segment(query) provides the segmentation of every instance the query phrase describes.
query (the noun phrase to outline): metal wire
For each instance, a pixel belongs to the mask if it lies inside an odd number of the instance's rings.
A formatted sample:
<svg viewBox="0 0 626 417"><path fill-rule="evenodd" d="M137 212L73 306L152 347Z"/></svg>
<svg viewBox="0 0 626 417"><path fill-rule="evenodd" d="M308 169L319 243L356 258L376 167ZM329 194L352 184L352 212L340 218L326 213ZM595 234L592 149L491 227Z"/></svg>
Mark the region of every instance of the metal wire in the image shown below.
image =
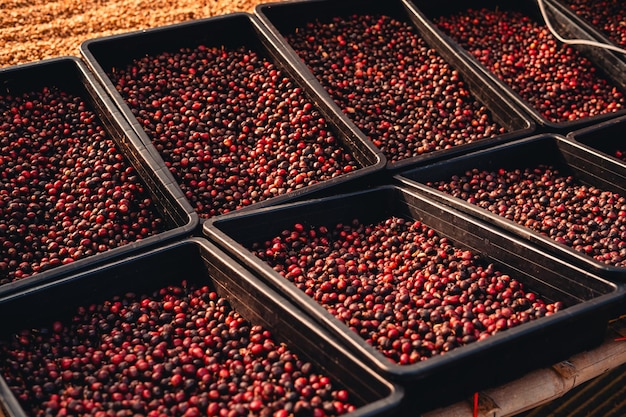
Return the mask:
<svg viewBox="0 0 626 417"><path fill-rule="evenodd" d="M566 44L577 45L584 45L606 49L622 54L626 54L626 50L613 45L595 41L582 39L568 39L564 38L560 35L558 33L551 24L546 12L545 7L543 0L537 0L538 5L546 25L555 38L562 42Z"/></svg>

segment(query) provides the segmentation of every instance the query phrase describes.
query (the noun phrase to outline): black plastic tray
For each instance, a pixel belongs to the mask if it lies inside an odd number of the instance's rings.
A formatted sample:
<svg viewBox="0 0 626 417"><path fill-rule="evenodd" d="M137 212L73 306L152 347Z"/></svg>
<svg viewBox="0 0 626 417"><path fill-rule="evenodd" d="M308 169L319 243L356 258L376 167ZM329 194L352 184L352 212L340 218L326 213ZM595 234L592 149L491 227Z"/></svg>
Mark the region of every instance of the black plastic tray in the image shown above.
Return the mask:
<svg viewBox="0 0 626 417"><path fill-rule="evenodd" d="M26 292L0 298L0 316L13 318L0 322L0 337L5 338L10 334L24 328L37 328L56 320L62 320L72 317L78 307L104 301L113 296L133 292L137 294L148 293L171 284L179 284L183 279L203 285L208 285L220 295L228 300L232 308L253 324L263 326L271 332L274 340L285 344L304 359L309 360L316 368L332 377L335 383L346 388L358 406L357 410L347 415L354 417L390 416L396 413L403 395L402 388L382 378L367 368L326 332L240 266L231 261L224 253L204 239L193 238L177 242L117 262L104 265L47 285L43 285ZM0 378L0 403L6 412L6 417L26 417L25 413L4 379Z"/></svg>
<svg viewBox="0 0 626 417"><path fill-rule="evenodd" d="M407 171L395 177L401 181L413 187L421 193L492 224L539 246L562 259L575 264L605 278L622 281L626 280L626 268L608 265L548 237L491 212L430 187L426 183L432 181L446 180L456 174L462 174L467 170L475 168L483 169L522 168L543 164L555 166L563 173L572 174L578 183L590 185L626 196L626 164L598 152L590 152L588 148L557 134L543 134L520 140L511 143Z"/></svg>
<svg viewBox="0 0 626 417"><path fill-rule="evenodd" d="M448 43L460 54L483 72L504 91L537 122L539 131L551 131L559 133L563 133L611 118L626 114L626 109L615 112L569 121L556 122L548 120L511 88L511 86L502 81L455 41L434 25L433 19L472 8L476 9L481 7L518 11L532 19L543 24L543 20L538 6L535 0L502 1L498 0L454 0L443 3L439 3L420 0L405 0L413 5L414 10L424 28L432 30L432 35L437 37ZM619 60L614 54L603 49L577 45L571 46L576 49L613 82L622 93L626 93L626 62ZM589 38L584 30L559 10L546 2L546 11L553 26L565 38Z"/></svg>
<svg viewBox="0 0 626 417"><path fill-rule="evenodd" d="M436 49L443 59L458 71L466 85L477 101L486 106L490 111L494 120L506 129L507 133L494 136L444 150L436 151L394 162L388 161L386 167L391 170L405 169L409 166L487 146L528 135L534 132L536 127L533 120L490 82L487 77L478 71L446 43L421 26L410 8L401 0L384 1L368 0L364 1L354 0L345 1L319 0L306 1L298 0L290 0L282 2L263 3L256 6L255 13L266 27L270 35L274 37L298 64L300 71L309 73L319 87L325 90L305 63L288 43L284 36L312 21L344 16L348 17L354 14L383 14L413 25L417 31L430 46Z"/></svg>
<svg viewBox="0 0 626 417"><path fill-rule="evenodd" d="M81 60L73 57L61 57L38 62L9 67L0 70L0 89L3 94L9 93L13 95L20 93L40 90L44 87L56 86L61 90L75 94L84 99L87 105L96 113L109 137L118 143L118 149L135 169L165 222L165 231L132 243L90 256L66 265L59 266L4 285L0 286L0 295L52 280L63 275L95 263L105 261L178 238L190 236L199 228L199 219L187 202L179 188L171 179L164 164L155 159L150 151L144 146Z"/></svg>
<svg viewBox="0 0 626 417"><path fill-rule="evenodd" d="M80 51L84 59L116 103L135 131L149 148L161 159L151 139L143 129L108 76L115 67L125 66L137 58L169 51L176 51L184 47L193 47L203 44L207 46L246 47L271 61L298 85L306 96L325 118L330 128L334 130L337 138L359 164L361 168L335 178L315 184L241 208L243 210L286 202L310 193L330 188L336 185L359 180L384 170L386 160L382 153L328 100L324 100L317 86L311 83L305 74L301 74L285 51L261 31L262 26L253 15L245 13L235 13L151 29L89 40L81 44Z"/></svg>
<svg viewBox="0 0 626 417"><path fill-rule="evenodd" d="M611 38L612 34L600 27L594 24L587 19L575 12L565 1L557 0L544 0L545 4L555 9L559 10L559 12L566 16L583 30L571 34L578 36L578 39L589 40L594 41L624 49L626 45L621 45L613 39ZM614 52L619 59L626 60L626 55L622 54L618 52Z"/></svg>
<svg viewBox="0 0 626 417"><path fill-rule="evenodd" d="M595 152L599 152L604 156L614 160L621 164L626 164L626 161L617 157L616 152L620 151L622 152L626 151L626 143L623 138L626 138L626 117L621 117L610 120L568 133L567 138L577 143L591 153Z"/></svg>
<svg viewBox="0 0 626 417"><path fill-rule="evenodd" d="M499 230L441 204L425 198L407 188L388 185L365 191L267 208L245 213L235 213L203 224L205 235L318 321L381 374L405 387L406 409L422 412L469 396L473 392L511 380L534 368L550 365L575 353L602 342L608 320L623 300L623 289L617 284L609 282L551 256L518 238L508 236ZM357 218L363 223L382 221L391 215L420 220L443 236L450 238L455 246L469 249L504 272L521 281L527 290L533 291L545 299L563 301L568 307L559 313L539 319L415 364L402 365L392 362L320 305L247 249L250 244L267 240L298 223L309 225L325 225L330 228L339 222L348 223Z"/></svg>

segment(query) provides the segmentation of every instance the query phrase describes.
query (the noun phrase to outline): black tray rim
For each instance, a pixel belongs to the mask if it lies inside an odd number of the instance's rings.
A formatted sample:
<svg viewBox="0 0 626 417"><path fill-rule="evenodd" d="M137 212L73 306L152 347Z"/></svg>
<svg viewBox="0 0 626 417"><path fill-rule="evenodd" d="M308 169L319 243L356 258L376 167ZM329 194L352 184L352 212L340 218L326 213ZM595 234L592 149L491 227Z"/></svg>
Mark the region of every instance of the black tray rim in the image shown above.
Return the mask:
<svg viewBox="0 0 626 417"><path fill-rule="evenodd" d="M601 122L600 123L588 126L569 132L565 136L565 138L573 143L577 144L582 149L584 149L592 155L599 155L600 158L607 158L621 165L626 165L626 163L615 156L602 151L586 143L580 142L580 137L599 131L616 127L620 127L622 125L626 126L626 115Z"/></svg>

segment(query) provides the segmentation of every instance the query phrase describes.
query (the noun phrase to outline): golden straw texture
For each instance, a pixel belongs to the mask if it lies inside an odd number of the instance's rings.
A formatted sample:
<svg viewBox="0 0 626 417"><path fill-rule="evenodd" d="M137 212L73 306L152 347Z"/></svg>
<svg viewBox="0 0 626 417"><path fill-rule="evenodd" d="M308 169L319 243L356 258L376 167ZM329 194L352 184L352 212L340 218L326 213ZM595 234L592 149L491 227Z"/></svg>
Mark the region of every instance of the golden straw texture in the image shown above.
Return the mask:
<svg viewBox="0 0 626 417"><path fill-rule="evenodd" d="M108 35L117 34L235 12L252 12L260 0L72 0L1 0L0 5L0 67L4 67L49 58L68 55L79 56L79 45L86 40Z"/></svg>

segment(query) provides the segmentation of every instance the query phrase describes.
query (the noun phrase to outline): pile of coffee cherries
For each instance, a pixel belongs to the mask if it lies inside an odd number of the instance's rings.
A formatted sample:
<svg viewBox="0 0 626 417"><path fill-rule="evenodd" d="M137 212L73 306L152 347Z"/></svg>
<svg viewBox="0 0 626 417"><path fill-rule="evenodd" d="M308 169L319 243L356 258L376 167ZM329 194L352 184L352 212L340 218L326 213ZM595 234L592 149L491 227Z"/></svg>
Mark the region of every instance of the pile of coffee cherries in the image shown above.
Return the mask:
<svg viewBox="0 0 626 417"><path fill-rule="evenodd" d="M155 205L136 172L104 129L98 117L79 96L52 87L21 94L0 96L0 284L5 284L153 235L163 230L166 226Z"/></svg>
<svg viewBox="0 0 626 417"><path fill-rule="evenodd" d="M503 134L506 130L494 121L488 108L478 101L466 84L457 70L447 63L436 50L427 45L411 24L383 15L354 15L345 18L336 16L327 22L315 21L298 28L286 36L289 43L304 61L340 107L386 156L388 160L393 162Z"/></svg>
<svg viewBox="0 0 626 417"><path fill-rule="evenodd" d="M428 182L429 186L480 207L538 232L607 264L614 266L626 266L626 198L614 192L583 184L570 174L548 165L540 165L530 168L487 170L473 169L461 175L454 175L448 180Z"/></svg>
<svg viewBox="0 0 626 417"><path fill-rule="evenodd" d="M199 216L206 219L354 171L360 167L348 148L343 146L330 125L303 91L274 64L258 53L242 47L233 49L201 46L191 49L186 47L177 52L166 52L138 59L126 67L116 69L109 75Z"/></svg>
<svg viewBox="0 0 626 417"><path fill-rule="evenodd" d="M249 249L373 346L393 362L405 365L418 362L558 311L564 307L562 302L546 303L535 293L526 290L521 282L497 269L494 265L485 263L472 252L455 246L453 242L421 222L392 217L376 223L363 223L356 219L346 224L341 223L329 228L325 226L307 227L299 223L269 240L249 245Z"/></svg>
<svg viewBox="0 0 626 417"><path fill-rule="evenodd" d="M626 21L626 8L621 0L603 0L591 2L583 0L564 0L563 2L574 12L589 23L594 26L608 38L621 47L626 47L626 27L623 22Z"/></svg>
<svg viewBox="0 0 626 417"><path fill-rule="evenodd" d="M565 122L623 110L626 100L622 91L583 55L571 46L559 44L547 27L534 21L528 16L520 12L501 9L492 10L484 8L471 9L449 16L440 17L434 20L436 25L468 51L482 64L514 90L546 119L552 122Z"/></svg>
<svg viewBox="0 0 626 417"><path fill-rule="evenodd" d="M166 286L149 294L140 295L129 293L95 304L79 307L71 319L55 321L44 327L19 331L0 343L0 357L2 361L2 375L28 414L34 416L141 416L154 417L167 415L188 417L205 416L232 417L254 415L270 417L307 416L335 416L356 410L348 391L335 386L331 378L316 371L312 363L301 359L285 345L274 341L270 332L260 326L250 324L225 301L208 287L180 281L175 285Z"/></svg>

